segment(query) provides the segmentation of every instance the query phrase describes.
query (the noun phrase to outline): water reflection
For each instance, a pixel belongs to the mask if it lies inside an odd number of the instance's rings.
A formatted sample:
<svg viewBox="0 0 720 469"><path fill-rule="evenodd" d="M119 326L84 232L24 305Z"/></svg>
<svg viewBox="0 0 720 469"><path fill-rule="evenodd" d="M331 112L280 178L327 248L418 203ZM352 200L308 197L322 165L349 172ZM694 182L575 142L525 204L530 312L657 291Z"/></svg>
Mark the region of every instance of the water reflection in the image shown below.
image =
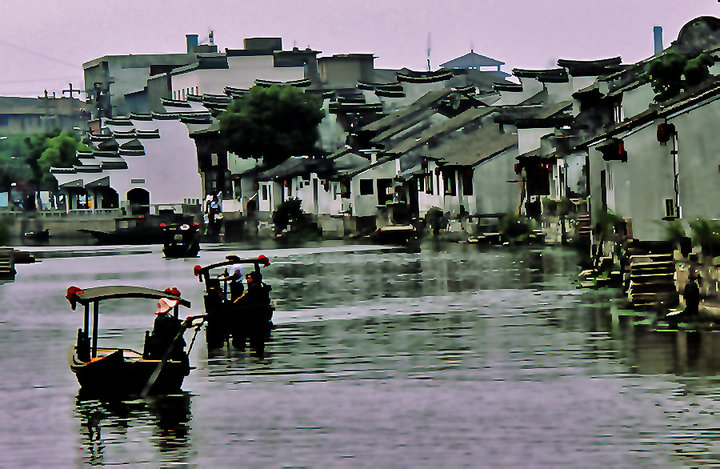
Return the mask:
<svg viewBox="0 0 720 469"><path fill-rule="evenodd" d="M189 393L154 397L142 400L124 401L103 401L94 399L80 392L76 400L75 415L80 425L80 438L83 449L83 462L95 466L129 465L147 462L148 455L154 455L152 462L164 464L188 464L191 453L190 423L191 419L190 404L191 399ZM148 451L147 446L151 444L155 451Z"/></svg>
<svg viewBox="0 0 720 469"><path fill-rule="evenodd" d="M17 281L0 286L0 369L5 371L0 386L7 404L0 411L6 430L0 436L0 467L40 467L47 462L37 449L37 441L51 441L53 452L89 465L224 467L332 467L349 466L442 467L589 467L669 467L718 463L717 418L720 406L720 336L708 331L658 332L654 314L628 310L621 291L577 289L578 256L573 251L551 248L478 249L469 245L431 245L419 252L365 250L339 251L322 247L265 251L228 249L201 251L199 259L167 261L160 251L128 255L46 257L40 263L22 266ZM192 265L220 261L229 250L245 258L264 253L272 259L264 277L278 301L275 329L263 360L234 351L210 357L200 334L190 357L194 368L182 386L193 393L179 406L148 401L108 403L76 396L78 386L68 368L64 353L74 341L79 318L64 299L66 286L124 283L165 288L173 284L201 308L203 287L192 274ZM141 348L142 333L152 325L153 313L144 306L121 305L102 319L102 339Z"/></svg>

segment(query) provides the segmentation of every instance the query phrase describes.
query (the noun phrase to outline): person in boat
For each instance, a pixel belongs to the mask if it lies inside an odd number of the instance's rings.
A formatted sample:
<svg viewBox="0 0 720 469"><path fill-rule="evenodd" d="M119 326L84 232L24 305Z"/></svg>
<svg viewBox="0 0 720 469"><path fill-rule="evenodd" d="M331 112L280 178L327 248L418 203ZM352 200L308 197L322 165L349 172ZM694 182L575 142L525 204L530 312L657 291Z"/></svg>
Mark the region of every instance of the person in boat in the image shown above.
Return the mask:
<svg viewBox="0 0 720 469"><path fill-rule="evenodd" d="M234 300L233 304L237 306L239 310L233 319L232 326L233 346L240 349L244 349L247 332L247 325L252 324L253 326L268 327L272 316L272 308L269 294L271 287L262 281L262 274L256 271L252 271L246 275L246 279L247 287L241 296Z"/></svg>
<svg viewBox="0 0 720 469"><path fill-rule="evenodd" d="M155 318L152 332L147 339L145 351L146 358L151 359L163 359L168 350L170 350L169 359L184 360L185 358L184 348L186 344L182 335L185 329L189 325L174 316L173 312L173 308L178 304L178 300L167 298L160 298L157 303L158 307Z"/></svg>
<svg viewBox="0 0 720 469"><path fill-rule="evenodd" d="M230 283L231 301L233 302L237 299L242 295L244 291L243 280L243 275L241 266L236 264L232 268L230 272L226 271L224 275L219 278L222 280L229 281Z"/></svg>

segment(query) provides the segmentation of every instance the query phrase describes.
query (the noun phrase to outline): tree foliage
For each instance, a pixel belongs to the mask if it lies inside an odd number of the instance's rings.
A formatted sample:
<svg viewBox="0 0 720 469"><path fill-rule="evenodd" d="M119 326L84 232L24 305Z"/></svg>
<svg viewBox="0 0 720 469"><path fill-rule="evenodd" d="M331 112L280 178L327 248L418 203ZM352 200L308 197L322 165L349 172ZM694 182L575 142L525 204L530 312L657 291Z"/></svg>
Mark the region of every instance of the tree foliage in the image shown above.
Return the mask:
<svg viewBox="0 0 720 469"><path fill-rule="evenodd" d="M24 140L24 136L10 136L0 141L0 191L5 191L9 190L13 182L29 180L32 176L30 169L24 158L25 147Z"/></svg>
<svg viewBox="0 0 720 469"><path fill-rule="evenodd" d="M702 53L690 60L675 49L670 49L666 53L650 62L647 68L647 72L652 82L653 89L656 93L655 100L659 102L669 99L677 95L682 91L697 85L709 76L709 67L714 64L714 59L709 53Z"/></svg>
<svg viewBox="0 0 720 469"><path fill-rule="evenodd" d="M76 155L77 150L85 150L89 149L86 144L81 143L78 136L73 133L60 132L59 129L45 133L33 135L25 138L26 151L25 160L31 171L31 180L37 187L41 186L55 190L57 182L50 172L50 167L71 167L77 162Z"/></svg>
<svg viewBox="0 0 720 469"><path fill-rule="evenodd" d="M269 87L254 86L245 96L233 101L219 118L221 138L226 148L242 158L262 158L266 164L273 166L294 155L312 155L317 153L318 125L324 116L319 99L295 87L278 85Z"/></svg>

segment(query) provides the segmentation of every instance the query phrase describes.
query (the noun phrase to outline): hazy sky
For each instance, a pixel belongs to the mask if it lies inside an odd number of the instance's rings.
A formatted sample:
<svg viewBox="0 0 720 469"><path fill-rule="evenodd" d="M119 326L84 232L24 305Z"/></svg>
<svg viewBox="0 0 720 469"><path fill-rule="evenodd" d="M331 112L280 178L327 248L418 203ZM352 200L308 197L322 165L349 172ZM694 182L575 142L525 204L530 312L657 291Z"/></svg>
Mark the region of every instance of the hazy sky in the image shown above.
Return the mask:
<svg viewBox="0 0 720 469"><path fill-rule="evenodd" d="M202 43L212 29L218 49L242 49L244 37L272 36L282 37L284 49L310 47L321 52L320 57L341 53L375 53L377 68L408 68L425 71L429 43L432 69L471 50L507 63L502 70L509 72L514 68L554 68L558 58L586 60L620 56L626 64L653 55L652 27L656 25L664 27L664 45L676 39L679 29L691 19L703 15L720 16L720 2L714 0L295 0L0 0L0 96L39 96L46 89L59 95L71 81L75 88L83 88L82 63L106 55L140 53L181 53L185 51L185 34L198 34Z"/></svg>

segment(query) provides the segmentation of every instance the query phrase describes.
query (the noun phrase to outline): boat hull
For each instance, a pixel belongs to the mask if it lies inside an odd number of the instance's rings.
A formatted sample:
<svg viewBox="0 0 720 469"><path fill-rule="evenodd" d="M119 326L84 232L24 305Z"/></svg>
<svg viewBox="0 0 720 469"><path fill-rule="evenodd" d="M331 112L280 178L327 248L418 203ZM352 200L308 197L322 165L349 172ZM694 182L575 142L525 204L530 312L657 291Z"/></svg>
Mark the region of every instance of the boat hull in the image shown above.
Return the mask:
<svg viewBox="0 0 720 469"><path fill-rule="evenodd" d="M155 360L143 359L141 354L129 349L106 349L98 350L98 357L85 363L78 358L76 348L72 347L70 357L70 368L75 374L83 392L90 394L107 395L137 395L141 394L153 374L161 363L161 360ZM175 393L180 391L184 377L189 374L189 365L187 361L169 360L164 363L153 385L149 390L149 394L162 394Z"/></svg>

